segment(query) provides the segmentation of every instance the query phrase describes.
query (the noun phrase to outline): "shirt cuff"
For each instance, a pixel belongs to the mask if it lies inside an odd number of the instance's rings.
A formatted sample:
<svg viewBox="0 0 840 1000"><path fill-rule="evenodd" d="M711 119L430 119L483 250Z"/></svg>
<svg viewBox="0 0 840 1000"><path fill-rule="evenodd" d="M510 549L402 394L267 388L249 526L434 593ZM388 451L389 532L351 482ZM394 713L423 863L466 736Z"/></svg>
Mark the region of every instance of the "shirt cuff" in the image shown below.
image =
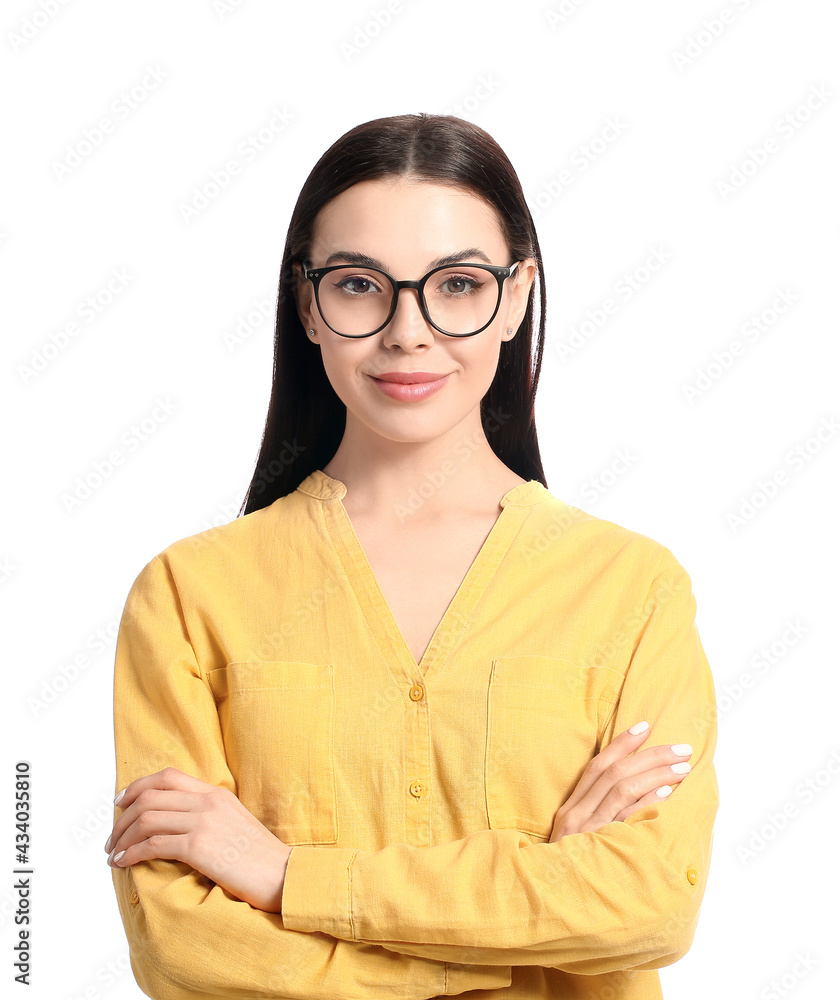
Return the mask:
<svg viewBox="0 0 840 1000"><path fill-rule="evenodd" d="M289 854L281 900L281 917L285 928L298 931L326 933L344 940L357 941L352 924L352 909L350 891L350 868L358 849L305 846L294 846Z"/></svg>
<svg viewBox="0 0 840 1000"><path fill-rule="evenodd" d="M297 846L291 850L288 860L281 899L281 918L286 929L307 932L322 932L344 940L357 941L352 920L351 871L353 860L361 849ZM470 990L482 989L487 990L509 987L512 981L511 966L479 966L454 963L441 963L445 971L443 995L458 995Z"/></svg>

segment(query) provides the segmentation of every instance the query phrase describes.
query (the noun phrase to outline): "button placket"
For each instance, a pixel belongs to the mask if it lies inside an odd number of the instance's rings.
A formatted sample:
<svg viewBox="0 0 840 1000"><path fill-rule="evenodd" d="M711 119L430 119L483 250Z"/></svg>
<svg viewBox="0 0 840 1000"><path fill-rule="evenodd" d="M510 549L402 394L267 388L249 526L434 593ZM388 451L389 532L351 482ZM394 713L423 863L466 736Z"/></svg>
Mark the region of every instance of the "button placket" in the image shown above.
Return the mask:
<svg viewBox="0 0 840 1000"><path fill-rule="evenodd" d="M433 795L431 714L428 693L430 683L450 662L475 613L484 594L533 506L551 495L536 479L522 484L507 492L500 502L501 511L438 624L419 664L415 660L384 597L369 561L342 502L346 492L345 485L317 469L299 488L326 502L323 506L325 532L330 539L363 614L393 680L409 697L404 701L403 754L400 764L405 798L405 841L419 847L433 844L431 809Z"/></svg>
<svg viewBox="0 0 840 1000"><path fill-rule="evenodd" d="M406 783L406 834L408 842L416 846L429 846L432 842L430 801L431 759L431 742L429 706L424 687L416 682L408 690L408 698L405 703L404 779Z"/></svg>

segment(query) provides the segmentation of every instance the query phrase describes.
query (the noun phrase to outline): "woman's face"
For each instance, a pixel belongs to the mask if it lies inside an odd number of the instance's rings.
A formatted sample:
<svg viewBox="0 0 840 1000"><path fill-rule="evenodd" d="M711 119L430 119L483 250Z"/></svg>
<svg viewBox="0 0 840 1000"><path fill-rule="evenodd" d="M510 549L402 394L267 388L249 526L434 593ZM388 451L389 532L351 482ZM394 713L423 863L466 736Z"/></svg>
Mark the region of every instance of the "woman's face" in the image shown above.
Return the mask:
<svg viewBox="0 0 840 1000"><path fill-rule="evenodd" d="M337 395L346 406L348 429L354 419L364 426L357 428L394 441L419 442L435 438L454 429L473 430L480 420L479 406L495 375L502 340L511 340L524 316L535 271L535 259L527 258L506 282L497 315L489 326L472 337L448 337L426 322L415 289L401 289L393 319L373 336L353 339L340 336L327 327L318 311L311 281L299 281L296 294L299 314L306 330L316 330L307 339L320 347L325 371ZM329 202L317 217L311 254L311 267L348 263L345 253L363 254L378 261L396 280L421 279L442 256L457 253L460 260L506 266L513 264L493 208L470 191L401 177L359 182ZM377 377L390 372L424 372L448 376L436 392L408 399L382 389ZM431 296L434 277L425 288ZM495 279L488 271L485 276L495 285Z"/></svg>

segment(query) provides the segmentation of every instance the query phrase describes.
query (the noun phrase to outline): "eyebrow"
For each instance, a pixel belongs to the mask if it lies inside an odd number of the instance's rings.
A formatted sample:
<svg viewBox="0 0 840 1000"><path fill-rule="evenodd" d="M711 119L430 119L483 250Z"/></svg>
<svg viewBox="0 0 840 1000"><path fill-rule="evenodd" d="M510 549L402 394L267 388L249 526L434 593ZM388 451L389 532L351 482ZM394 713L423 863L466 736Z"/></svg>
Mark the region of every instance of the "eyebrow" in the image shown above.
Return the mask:
<svg viewBox="0 0 840 1000"><path fill-rule="evenodd" d="M427 270L431 270L452 264L466 262L470 260L481 260L488 264L492 263L489 258L479 247L469 247L463 250L436 258L428 263ZM333 263L340 261L362 267L372 267L387 271L388 269L382 261L359 252L341 250L330 254L323 266L329 266Z"/></svg>

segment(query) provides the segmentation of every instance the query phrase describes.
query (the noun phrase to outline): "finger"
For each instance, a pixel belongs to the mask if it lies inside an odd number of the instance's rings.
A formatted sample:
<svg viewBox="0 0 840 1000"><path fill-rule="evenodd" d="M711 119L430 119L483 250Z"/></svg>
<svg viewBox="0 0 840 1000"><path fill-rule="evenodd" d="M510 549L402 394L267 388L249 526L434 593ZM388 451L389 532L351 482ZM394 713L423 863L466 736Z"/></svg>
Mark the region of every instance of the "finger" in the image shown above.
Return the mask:
<svg viewBox="0 0 840 1000"><path fill-rule="evenodd" d="M632 806L646 793L669 782L678 783L685 775L669 770L672 764L686 763L692 752L691 746L686 744L663 745L641 749L623 756L616 754L614 759L601 774L597 774L602 762L610 759L610 753L621 740L626 750L628 741L621 738L625 736L647 736L645 732L633 734L628 731L618 737L599 755L592 759L584 775L587 781L581 780L558 812L556 819L559 835L594 830L617 819L620 813Z"/></svg>
<svg viewBox="0 0 840 1000"><path fill-rule="evenodd" d="M643 795L669 782L676 783L684 777L683 767L689 754L676 754L671 745L653 747L614 762L595 782L586 794L574 804L577 822L596 823L592 830L616 819L618 814L636 801ZM691 750L687 745L675 745L678 750ZM563 805L564 812L568 812L569 806Z"/></svg>
<svg viewBox="0 0 840 1000"><path fill-rule="evenodd" d="M667 802L677 786L687 775L682 775L676 784L665 784L641 797L636 803L623 810L615 819L623 820L645 806ZM667 779L666 780L673 781L673 779Z"/></svg>
<svg viewBox="0 0 840 1000"><path fill-rule="evenodd" d="M641 746L649 735L650 729L648 722L639 722L622 733L591 759L571 795L563 804L563 808L569 808L579 803L595 784L608 767L631 754Z"/></svg>
<svg viewBox="0 0 840 1000"><path fill-rule="evenodd" d="M596 779L585 796L586 802L593 811L599 803L604 800L616 784L621 781L626 781L646 772L679 762L685 762L691 757L692 747L687 744L674 744L649 747L614 761Z"/></svg>
<svg viewBox="0 0 840 1000"><path fill-rule="evenodd" d="M139 861L157 859L184 861L187 847L187 834L156 834L139 843L134 844L124 849L115 851L113 858L108 860L113 867L127 867Z"/></svg>
<svg viewBox="0 0 840 1000"><path fill-rule="evenodd" d="M149 774L136 779L115 795L114 804L123 810L122 816L141 793L149 788L206 791L215 787L174 767L168 766L160 771ZM125 828L116 829L120 816L104 846L105 851L112 851L116 837Z"/></svg>
<svg viewBox="0 0 840 1000"><path fill-rule="evenodd" d="M605 797L602 803L593 813L594 818L604 823L623 818L628 808L635 811L640 801L660 801L668 796L674 788L684 780L690 772L690 765L684 761L636 774L617 782ZM658 791L666 788L670 789L667 793Z"/></svg>
<svg viewBox="0 0 840 1000"><path fill-rule="evenodd" d="M148 786L138 793L115 822L105 847L106 851L111 852L126 830L147 810L165 810L186 812L196 808L200 803L197 792L187 792L175 789L164 789Z"/></svg>
<svg viewBox="0 0 840 1000"><path fill-rule="evenodd" d="M114 840L108 861L111 865L118 854L152 838L185 834L190 833L195 825L193 818L189 813L181 811L160 811L146 810L118 837Z"/></svg>
<svg viewBox="0 0 840 1000"><path fill-rule="evenodd" d="M204 790L215 787L174 767L168 766L157 772L142 776L134 780L115 796L114 804L125 810L141 792L148 788L191 790L195 791Z"/></svg>

